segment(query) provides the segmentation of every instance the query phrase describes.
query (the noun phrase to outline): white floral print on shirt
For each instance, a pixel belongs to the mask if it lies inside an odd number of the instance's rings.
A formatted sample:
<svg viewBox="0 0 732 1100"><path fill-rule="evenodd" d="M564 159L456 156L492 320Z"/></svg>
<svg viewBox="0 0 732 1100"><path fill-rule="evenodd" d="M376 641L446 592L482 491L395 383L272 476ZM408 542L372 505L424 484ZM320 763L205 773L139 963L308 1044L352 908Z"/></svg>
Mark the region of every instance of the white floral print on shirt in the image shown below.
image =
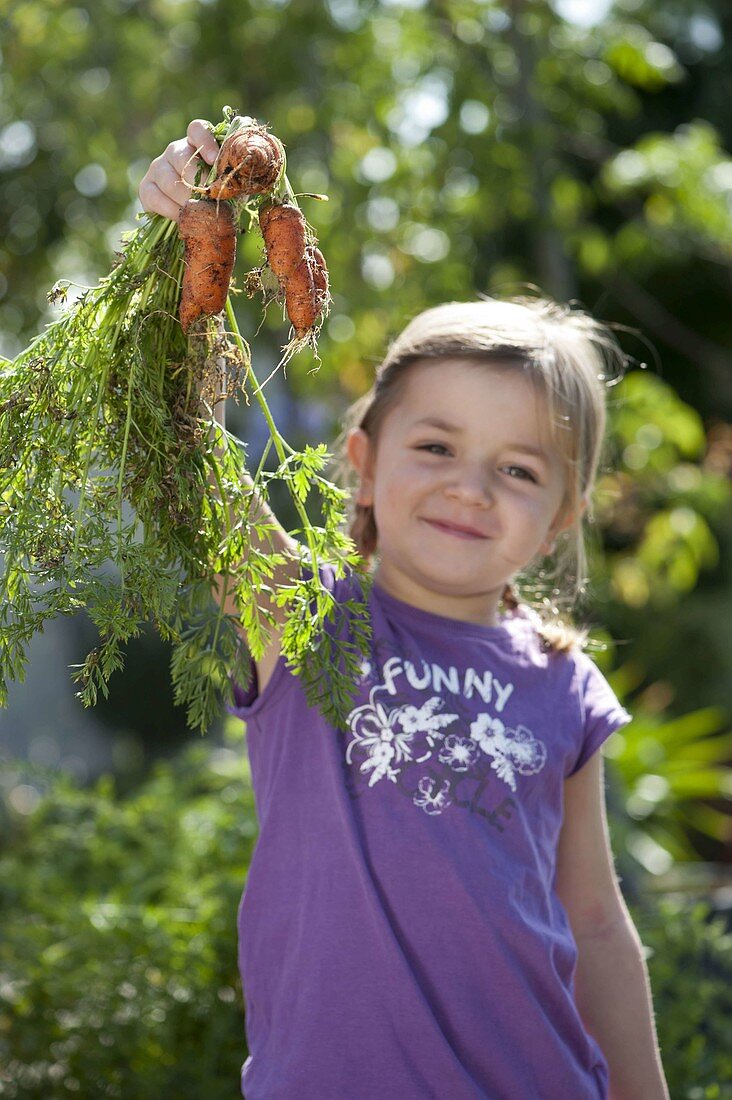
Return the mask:
<svg viewBox="0 0 732 1100"><path fill-rule="evenodd" d="M544 767L547 757L546 746L522 724L512 730L497 716L481 711L470 724L469 736L442 731L462 718L459 714L441 711L444 703L440 696L431 696L419 707L412 703L393 706L388 705L393 699L383 684L377 683L369 691L369 702L355 708L348 717L352 738L345 751L348 764L362 756L358 771L368 778L368 786L372 787L385 778L396 784L405 765L414 767L432 760L448 767L454 775L469 773L483 759L488 758L492 770L514 793L517 789L517 775L534 775ZM412 796L413 803L431 815L440 813L452 804L450 779L422 775Z"/></svg>
<svg viewBox="0 0 732 1100"><path fill-rule="evenodd" d="M535 774L543 768L547 757L546 748L543 742L535 738L527 728L521 725L515 730L506 728L502 721L482 712L471 725L470 733L483 751L492 758L491 766L514 792L516 788L515 772L525 775Z"/></svg>
<svg viewBox="0 0 732 1100"><path fill-rule="evenodd" d="M423 733L430 749L420 760L426 759L431 755L435 740L442 737L441 729L459 717L455 714L434 714L443 702L437 697L430 699L421 708L408 704L388 709L375 697L380 688L377 684L370 692L369 703L354 709L349 716L349 723L353 736L346 753L346 759L350 764L353 749L357 746L367 753L367 758L360 766L361 773L371 772L368 786L372 786L384 776L396 783L398 769L393 765L413 760L412 748L417 735Z"/></svg>

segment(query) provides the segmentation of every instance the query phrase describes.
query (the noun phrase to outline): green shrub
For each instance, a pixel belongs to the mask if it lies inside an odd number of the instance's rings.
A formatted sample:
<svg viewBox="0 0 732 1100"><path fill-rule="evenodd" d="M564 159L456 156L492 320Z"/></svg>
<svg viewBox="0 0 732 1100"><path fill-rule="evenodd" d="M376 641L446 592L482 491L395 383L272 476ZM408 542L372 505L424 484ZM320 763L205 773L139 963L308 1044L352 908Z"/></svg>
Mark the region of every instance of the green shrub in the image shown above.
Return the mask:
<svg viewBox="0 0 732 1100"><path fill-rule="evenodd" d="M732 1043L729 1038L732 1022L732 936L722 915L714 915L708 902L686 903L665 898L646 916L632 913L646 951L661 1054L672 1100L730 1100L732 1096Z"/></svg>
<svg viewBox="0 0 732 1100"><path fill-rule="evenodd" d="M257 829L247 764L243 753L195 745L174 762L162 764L136 794L121 802L115 799L112 781L104 777L93 790L80 790L59 776L22 827L15 826L0 853L0 1094L3 1098L120 1097L130 1100L165 1097L230 1100L239 1093L239 1071L247 1053L236 954L236 913Z"/></svg>

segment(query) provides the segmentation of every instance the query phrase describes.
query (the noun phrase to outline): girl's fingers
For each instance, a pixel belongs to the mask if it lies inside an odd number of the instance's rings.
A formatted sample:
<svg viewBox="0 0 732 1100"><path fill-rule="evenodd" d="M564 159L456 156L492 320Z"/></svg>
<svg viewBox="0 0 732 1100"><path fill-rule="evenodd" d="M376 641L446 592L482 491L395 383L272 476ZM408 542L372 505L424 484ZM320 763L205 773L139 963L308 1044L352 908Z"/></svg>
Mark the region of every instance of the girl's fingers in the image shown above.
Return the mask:
<svg viewBox="0 0 732 1100"><path fill-rule="evenodd" d="M200 119L195 119L188 125L186 137L190 146L195 149L205 162L209 165L213 164L218 154L219 147L213 135L210 122Z"/></svg>
<svg viewBox="0 0 732 1100"><path fill-rule="evenodd" d="M162 189L168 192L168 182L171 188L178 187L178 191L170 197L179 197L181 186L194 185L199 169L204 168L199 185L203 185L208 174L208 167L203 162L196 149L191 146L186 140L172 144L166 151L161 168L161 175L165 172L165 176L159 183ZM190 186L186 188L187 193L186 197L190 197L191 190Z"/></svg>
<svg viewBox="0 0 732 1100"><path fill-rule="evenodd" d="M152 162L139 187L139 197L144 209L170 217L175 217L171 212L173 208L177 211L194 193L192 189L198 171L202 163L196 152L185 139L170 144L162 155Z"/></svg>
<svg viewBox="0 0 732 1100"><path fill-rule="evenodd" d="M156 213L177 222L182 203L177 202L162 191L155 182L146 177L141 183L139 189L139 198L144 210L149 213Z"/></svg>

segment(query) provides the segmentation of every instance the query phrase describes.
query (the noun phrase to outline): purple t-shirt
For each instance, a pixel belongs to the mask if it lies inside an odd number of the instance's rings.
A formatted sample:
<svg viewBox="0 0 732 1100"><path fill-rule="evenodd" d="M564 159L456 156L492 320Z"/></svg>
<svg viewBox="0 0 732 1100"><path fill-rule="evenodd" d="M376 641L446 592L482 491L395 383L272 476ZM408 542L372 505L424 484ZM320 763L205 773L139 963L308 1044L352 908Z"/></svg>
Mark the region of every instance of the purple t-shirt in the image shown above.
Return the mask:
<svg viewBox="0 0 732 1100"><path fill-rule="evenodd" d="M264 691L235 689L236 707L227 708L247 722L247 744L260 831L239 910L239 964L244 992L249 1056L242 1069L242 1094L251 1100L605 1100L608 1094L608 1067L600 1048L584 1028L572 994L577 951L565 911L554 891L556 848L562 820L563 780L582 766L612 732L632 719L593 662L585 653L551 654L540 648L534 612L508 615L493 628L461 622L415 608L373 584L368 600L374 636L345 732L339 732L307 704L302 686L281 657ZM327 566L320 572L338 602L362 596L356 575L335 580Z"/></svg>

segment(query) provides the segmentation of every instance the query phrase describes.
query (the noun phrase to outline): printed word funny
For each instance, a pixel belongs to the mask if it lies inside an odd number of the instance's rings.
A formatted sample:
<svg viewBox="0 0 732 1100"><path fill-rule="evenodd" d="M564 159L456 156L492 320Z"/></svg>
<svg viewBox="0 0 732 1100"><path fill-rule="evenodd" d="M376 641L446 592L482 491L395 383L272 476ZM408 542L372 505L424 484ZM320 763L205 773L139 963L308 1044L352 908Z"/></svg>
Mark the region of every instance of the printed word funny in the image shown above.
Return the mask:
<svg viewBox="0 0 732 1100"><path fill-rule="evenodd" d="M444 691L470 699L476 691L485 703L492 703L498 713L502 712L514 689L513 683L501 684L489 669L481 673L469 666L462 674L455 665L444 668L438 664L421 662L422 668L419 672L413 663L394 656L386 660L382 667L383 685L391 695L397 694L396 681L403 675L412 688L421 689L429 687L432 692L437 693Z"/></svg>

